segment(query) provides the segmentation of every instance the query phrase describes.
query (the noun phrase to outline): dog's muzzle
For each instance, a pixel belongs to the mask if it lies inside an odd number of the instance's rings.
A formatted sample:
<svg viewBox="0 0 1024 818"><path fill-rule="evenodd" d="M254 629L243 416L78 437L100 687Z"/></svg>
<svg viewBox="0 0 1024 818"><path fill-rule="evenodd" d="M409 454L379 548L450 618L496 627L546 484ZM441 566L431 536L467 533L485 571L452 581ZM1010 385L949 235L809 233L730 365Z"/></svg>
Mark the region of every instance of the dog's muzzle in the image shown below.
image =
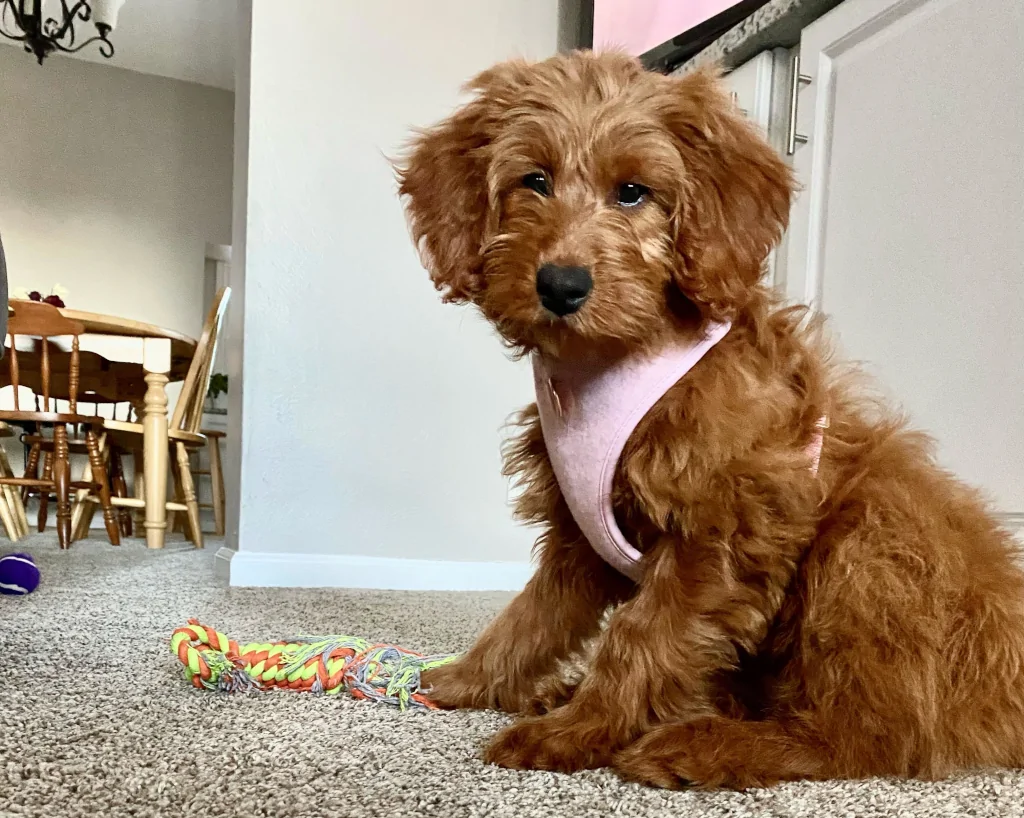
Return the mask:
<svg viewBox="0 0 1024 818"><path fill-rule="evenodd" d="M593 280L588 269L577 266L561 266L553 264L544 264L538 270L536 280L536 289L542 305L550 312L559 317L563 317L576 312L584 305L593 287Z"/></svg>

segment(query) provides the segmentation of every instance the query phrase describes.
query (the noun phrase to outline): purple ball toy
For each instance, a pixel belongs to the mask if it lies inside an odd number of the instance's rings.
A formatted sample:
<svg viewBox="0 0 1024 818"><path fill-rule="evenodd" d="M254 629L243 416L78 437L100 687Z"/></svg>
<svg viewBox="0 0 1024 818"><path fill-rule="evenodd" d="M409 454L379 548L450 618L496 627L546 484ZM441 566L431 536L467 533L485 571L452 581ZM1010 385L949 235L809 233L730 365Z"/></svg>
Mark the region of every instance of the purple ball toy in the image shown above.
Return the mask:
<svg viewBox="0 0 1024 818"><path fill-rule="evenodd" d="M36 589L40 581L40 572L33 559L28 553L14 553L0 557L0 594L11 595L27 595Z"/></svg>

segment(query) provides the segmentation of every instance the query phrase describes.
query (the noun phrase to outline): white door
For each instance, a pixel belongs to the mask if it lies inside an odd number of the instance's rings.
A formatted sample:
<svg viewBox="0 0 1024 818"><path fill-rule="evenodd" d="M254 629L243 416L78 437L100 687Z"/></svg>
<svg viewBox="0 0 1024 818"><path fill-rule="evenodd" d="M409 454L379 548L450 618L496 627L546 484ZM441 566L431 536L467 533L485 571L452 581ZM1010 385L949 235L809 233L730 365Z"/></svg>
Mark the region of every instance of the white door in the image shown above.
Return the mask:
<svg viewBox="0 0 1024 818"><path fill-rule="evenodd" d="M788 115L788 83L790 52L782 48L765 51L729 72L724 79L732 93L734 102L741 111L761 128L768 140L778 149L783 150L785 138L785 125ZM785 279L785 253L773 251L767 262L766 280L780 287Z"/></svg>
<svg viewBox="0 0 1024 818"><path fill-rule="evenodd" d="M795 300L811 303L830 314L844 355L862 362L909 412L914 423L938 437L940 461L972 483L984 488L1011 522L1024 523L1024 141L1024 4L1019 0L848 0L804 30L800 45L801 71L811 79L798 94L797 130L808 139L794 151L794 167L805 189L796 202L789 236L787 293Z"/></svg>

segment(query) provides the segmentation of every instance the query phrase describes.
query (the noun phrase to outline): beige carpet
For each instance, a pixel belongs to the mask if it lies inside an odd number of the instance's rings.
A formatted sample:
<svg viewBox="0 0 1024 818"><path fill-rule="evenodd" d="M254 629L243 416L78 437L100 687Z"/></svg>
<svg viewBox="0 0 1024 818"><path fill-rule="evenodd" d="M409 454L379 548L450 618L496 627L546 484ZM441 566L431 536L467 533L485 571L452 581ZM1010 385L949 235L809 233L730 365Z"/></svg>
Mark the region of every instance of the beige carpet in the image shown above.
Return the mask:
<svg viewBox="0 0 1024 818"><path fill-rule="evenodd" d="M102 543L84 543L62 554L48 535L23 547L35 555L43 572L43 586L29 598L0 597L0 816L267 816L297 818L368 816L506 816L510 818L644 816L833 818L883 816L1024 816L1024 772L972 774L940 784L880 781L790 785L755 793L669 793L623 784L605 770L572 776L511 772L483 765L478 756L483 741L506 721L501 715L476 713L406 714L364 703L284 693L229 698L188 688L167 645L171 631L193 615L241 640L309 633L349 632L431 651L451 651L465 646L505 599L499 595L224 589L212 575L212 550L200 553L178 547L151 554L135 543L116 549Z"/></svg>

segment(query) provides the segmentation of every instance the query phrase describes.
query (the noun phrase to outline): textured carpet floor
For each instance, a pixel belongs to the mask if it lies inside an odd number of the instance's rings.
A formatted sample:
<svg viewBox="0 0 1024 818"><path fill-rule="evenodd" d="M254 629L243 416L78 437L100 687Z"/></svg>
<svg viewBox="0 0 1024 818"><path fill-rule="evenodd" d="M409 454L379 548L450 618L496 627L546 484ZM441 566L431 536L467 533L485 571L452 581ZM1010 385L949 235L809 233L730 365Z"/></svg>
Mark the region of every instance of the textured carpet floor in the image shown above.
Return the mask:
<svg viewBox="0 0 1024 818"><path fill-rule="evenodd" d="M173 548L150 554L135 542L116 549L102 543L87 542L61 554L50 535L17 547L34 553L43 571L44 585L29 598L0 597L0 816L272 816L345 818L368 815L537 818L541 816L645 816L833 818L883 816L1024 816L1024 773L1003 771L967 775L944 783L870 781L787 785L767 791L743 793L665 792L624 784L604 770L571 776L542 773L515 773L483 765L478 756L483 742L507 720L489 713L401 714L393 710L348 700L284 693L226 698L188 688L168 647L170 632L193 615L241 640L305 633L349 632L435 652L462 649L506 599L503 595L225 589L212 576L212 553Z"/></svg>

